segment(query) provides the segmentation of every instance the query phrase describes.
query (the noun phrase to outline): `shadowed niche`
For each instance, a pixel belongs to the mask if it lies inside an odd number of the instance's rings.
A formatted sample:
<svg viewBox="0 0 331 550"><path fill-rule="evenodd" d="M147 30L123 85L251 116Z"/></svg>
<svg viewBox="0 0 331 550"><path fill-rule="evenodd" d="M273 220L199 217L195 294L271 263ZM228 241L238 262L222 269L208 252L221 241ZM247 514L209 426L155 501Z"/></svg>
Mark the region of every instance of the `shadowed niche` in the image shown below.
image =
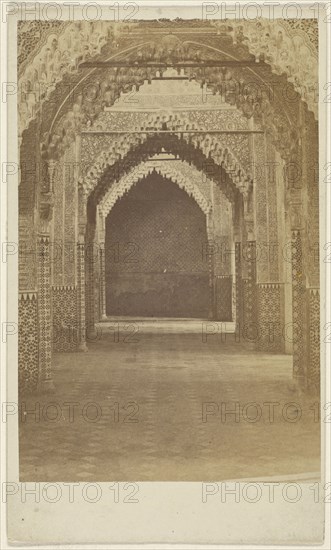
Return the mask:
<svg viewBox="0 0 331 550"><path fill-rule="evenodd" d="M108 315L127 315L147 317L153 316L168 317L194 317L207 318L209 305L209 283L208 264L203 254L203 248L207 241L206 217L193 198L171 181L157 174L153 174L140 182L124 197L117 202L107 218L105 251L106 255L106 291Z"/></svg>

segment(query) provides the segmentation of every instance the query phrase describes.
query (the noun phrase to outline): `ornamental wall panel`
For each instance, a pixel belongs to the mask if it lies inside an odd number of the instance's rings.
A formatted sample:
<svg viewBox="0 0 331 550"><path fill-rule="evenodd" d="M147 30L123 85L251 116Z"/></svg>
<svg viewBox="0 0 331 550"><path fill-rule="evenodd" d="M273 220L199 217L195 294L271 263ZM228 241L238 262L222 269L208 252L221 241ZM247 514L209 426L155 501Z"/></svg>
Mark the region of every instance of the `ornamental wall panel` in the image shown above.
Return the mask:
<svg viewBox="0 0 331 550"><path fill-rule="evenodd" d="M38 366L39 346L38 321L38 300L36 292L24 292L19 294L18 313L19 324L18 331L18 360L19 382L19 388L20 392L33 392L37 389L39 378Z"/></svg>
<svg viewBox="0 0 331 550"><path fill-rule="evenodd" d="M60 352L74 351L77 349L78 341L78 331L77 306L77 289L73 286L52 286L52 322L53 324L52 331L53 351Z"/></svg>

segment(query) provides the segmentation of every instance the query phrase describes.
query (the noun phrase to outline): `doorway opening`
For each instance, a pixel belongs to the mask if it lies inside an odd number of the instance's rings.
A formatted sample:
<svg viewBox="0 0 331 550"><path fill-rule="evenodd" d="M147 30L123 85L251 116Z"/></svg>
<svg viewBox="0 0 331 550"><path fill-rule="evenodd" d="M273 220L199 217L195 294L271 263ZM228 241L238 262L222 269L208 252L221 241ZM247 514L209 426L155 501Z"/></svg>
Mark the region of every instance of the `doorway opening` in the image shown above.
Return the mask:
<svg viewBox="0 0 331 550"><path fill-rule="evenodd" d="M170 180L153 172L135 186L117 202L107 217L106 226L105 256L106 264L106 310L108 316L122 316L176 318L208 318L210 296L208 263L203 256L203 248L208 241L206 222L206 217L194 199Z"/></svg>

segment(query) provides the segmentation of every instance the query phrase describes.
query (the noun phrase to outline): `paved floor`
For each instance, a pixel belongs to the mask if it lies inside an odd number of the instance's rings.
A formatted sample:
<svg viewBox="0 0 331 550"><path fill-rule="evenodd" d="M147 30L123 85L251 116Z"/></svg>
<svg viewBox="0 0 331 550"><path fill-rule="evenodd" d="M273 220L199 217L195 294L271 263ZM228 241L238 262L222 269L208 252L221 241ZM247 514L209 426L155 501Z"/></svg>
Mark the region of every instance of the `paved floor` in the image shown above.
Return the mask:
<svg viewBox="0 0 331 550"><path fill-rule="evenodd" d="M250 346L235 342L233 335L227 335L225 343L216 333L203 341L201 333L160 334L155 331L128 331L120 324L118 331L105 329L96 342L90 344L88 353L55 354L54 359L54 380L57 388L55 394L30 396L21 402L20 447L20 469L22 481L141 481L150 480L187 481L274 477L280 480L303 475L314 478L319 469L319 426L314 409L314 402L295 390L291 380L291 356L257 353ZM23 413L36 408L37 416Z"/></svg>

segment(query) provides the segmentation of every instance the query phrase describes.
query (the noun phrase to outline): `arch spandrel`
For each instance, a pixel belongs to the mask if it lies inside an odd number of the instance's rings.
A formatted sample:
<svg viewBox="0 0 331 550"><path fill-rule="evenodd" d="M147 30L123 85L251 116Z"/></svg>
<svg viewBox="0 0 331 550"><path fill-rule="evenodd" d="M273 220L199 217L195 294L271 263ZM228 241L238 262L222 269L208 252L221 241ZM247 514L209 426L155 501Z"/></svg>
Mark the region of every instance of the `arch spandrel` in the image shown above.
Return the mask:
<svg viewBox="0 0 331 550"><path fill-rule="evenodd" d="M100 179L105 172L115 167L117 161L122 160L130 153L135 157L135 150L139 147L153 140L153 134L136 134L121 136L120 141L116 141L116 136L108 136L108 141L102 134L98 140L100 145L102 145L102 149L96 160L91 167L90 159L95 157L95 149L93 145L93 139L85 143L82 158L82 163L85 172L80 174L79 184L86 194L91 194L96 188ZM213 163L223 169L230 177L234 187L239 192L250 193L253 183L253 179L251 174L246 172L242 165L231 151L231 145L225 139L223 145L217 137L202 133L192 138L183 136L181 141L185 142L187 149L191 148L192 153L199 151L204 157L204 166L201 167L200 173L202 178L203 172L213 178ZM179 139L175 133L171 136L179 143ZM172 152L175 153L176 144ZM117 174L113 174L116 179Z"/></svg>
<svg viewBox="0 0 331 550"><path fill-rule="evenodd" d="M54 133L48 146L44 145L44 152L46 157L60 155L80 131L84 137L96 135L100 132L114 132L114 138L120 144L124 133L132 134L134 132L141 133L153 131L158 132L164 130L178 132L191 132L191 139L194 132L209 133L216 133L209 137L213 142L218 141L226 147L225 141L230 142L233 155L241 158L241 164L249 164L249 137L250 127L240 113L234 108L217 111L205 109L198 114L191 110L172 111L166 110L147 112L132 111L128 112L108 111L101 111L92 125L88 123L78 102L75 109L64 117Z"/></svg>
<svg viewBox="0 0 331 550"><path fill-rule="evenodd" d="M290 122L289 116L281 112L279 101L275 106L262 94L258 103L253 97L248 97L245 93L245 89L238 81L234 90L228 89L228 93L234 95L236 107L248 118L254 117L254 127L267 131L271 140L284 159L290 159L297 145L298 139L297 121L299 114L297 101L292 106L294 125ZM97 101L84 101L82 94L77 92L76 101L71 109L63 114L54 127L51 134L46 133L43 148L43 153L45 157L59 156L78 133L86 131L94 127L94 123L98 121L103 110L106 106L99 95ZM217 74L213 72L211 85L217 92ZM198 124L192 122L186 125L190 128L197 128ZM100 82L94 80L93 87L100 86ZM199 79L203 77L202 73L194 75ZM202 125L203 132L207 129ZM139 130L145 127L140 125Z"/></svg>
<svg viewBox="0 0 331 550"><path fill-rule="evenodd" d="M302 100L306 102L310 111L314 113L316 120L318 116L318 101L317 97L318 89L318 19L293 19L285 20L278 19L271 21L261 18L253 22L249 20L231 20L233 43L246 45L250 53L254 55L257 62L264 61L269 64L274 74L286 74L289 82L293 83L295 89L301 96ZM212 21L218 30L224 29L224 23L217 21Z"/></svg>

